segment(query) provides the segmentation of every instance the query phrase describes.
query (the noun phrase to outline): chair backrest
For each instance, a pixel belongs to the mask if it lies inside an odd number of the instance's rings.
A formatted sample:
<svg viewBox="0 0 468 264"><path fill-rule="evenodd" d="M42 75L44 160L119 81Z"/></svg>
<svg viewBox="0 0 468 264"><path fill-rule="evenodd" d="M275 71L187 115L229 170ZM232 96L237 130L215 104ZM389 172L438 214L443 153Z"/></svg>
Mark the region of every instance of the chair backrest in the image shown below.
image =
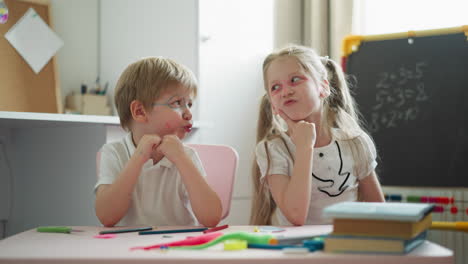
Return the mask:
<svg viewBox="0 0 468 264"><path fill-rule="evenodd" d="M221 145L193 144L187 144L196 150L200 158L206 172L208 184L211 186L221 199L223 209L222 218L223 219L227 217L230 210L234 184L238 163L238 155L235 149L229 146Z"/></svg>
<svg viewBox="0 0 468 264"><path fill-rule="evenodd" d="M200 158L207 175L207 183L211 186L221 199L223 210L222 215L222 219L224 219L228 216L230 209L233 190L238 161L238 155L235 149L231 147L223 145L192 144L191 144L187 144L196 150ZM98 175L101 154L99 150L96 155L97 175Z"/></svg>

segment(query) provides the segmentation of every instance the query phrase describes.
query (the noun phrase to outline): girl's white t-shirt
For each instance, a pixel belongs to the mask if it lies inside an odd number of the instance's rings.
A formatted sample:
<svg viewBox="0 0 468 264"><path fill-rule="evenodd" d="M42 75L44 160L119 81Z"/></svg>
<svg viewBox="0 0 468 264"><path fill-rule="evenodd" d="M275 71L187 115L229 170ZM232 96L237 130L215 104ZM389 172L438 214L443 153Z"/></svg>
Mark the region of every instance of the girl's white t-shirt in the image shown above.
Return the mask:
<svg viewBox="0 0 468 264"><path fill-rule="evenodd" d="M351 140L344 140L332 139L331 143L322 147L314 148L312 171L312 180L311 199L307 218L305 224L331 224L331 219L322 218L322 212L324 208L332 204L343 201L356 201L358 194L358 181L368 176L374 170L377 165L376 158L376 150L372 140L367 134L363 132L355 140L362 142L363 149L367 151L366 155L363 155L364 164L357 164L353 158L351 144ZM290 137L283 132L281 135L284 141L280 138L276 138L269 141L263 141L259 142L256 148L256 159L261 172L261 181L264 181L266 175L280 174L281 175L292 176L294 163L284 143L285 142L291 153L294 157L296 148ZM278 207L276 211L277 221L279 225L292 225L281 212ZM267 157L265 144L267 144L269 159Z"/></svg>
<svg viewBox="0 0 468 264"><path fill-rule="evenodd" d="M199 224L192 210L186 189L176 166L165 157L154 165L151 159L144 164L133 191L132 196L131 204L126 215L119 221L118 225L128 226L145 225L163 226L167 225L178 226L194 226ZM135 148L130 133L125 138L120 141L105 144L101 150L100 166L98 169L98 180L94 188L95 192L99 185L104 184L112 184L116 179L127 163L134 152ZM207 177L202 164L195 150L184 145L185 151L199 170L203 177Z"/></svg>

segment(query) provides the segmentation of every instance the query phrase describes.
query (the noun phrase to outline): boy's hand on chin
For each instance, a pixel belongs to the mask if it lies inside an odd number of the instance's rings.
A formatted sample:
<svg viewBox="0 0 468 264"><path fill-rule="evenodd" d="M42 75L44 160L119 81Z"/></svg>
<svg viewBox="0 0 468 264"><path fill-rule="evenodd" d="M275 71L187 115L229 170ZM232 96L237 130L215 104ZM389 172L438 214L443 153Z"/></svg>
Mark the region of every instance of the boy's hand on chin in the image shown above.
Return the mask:
<svg viewBox="0 0 468 264"><path fill-rule="evenodd" d="M184 148L182 143L178 136L174 135L166 135L162 138L161 142L157 148L157 152L162 154L168 158L171 162L175 164L179 159L185 155Z"/></svg>
<svg viewBox="0 0 468 264"><path fill-rule="evenodd" d="M151 158L153 158L154 154L158 147L161 143L162 139L156 134L152 134L154 135L144 135L140 140L138 143L137 148L135 152L135 154L141 155L144 161L146 161Z"/></svg>

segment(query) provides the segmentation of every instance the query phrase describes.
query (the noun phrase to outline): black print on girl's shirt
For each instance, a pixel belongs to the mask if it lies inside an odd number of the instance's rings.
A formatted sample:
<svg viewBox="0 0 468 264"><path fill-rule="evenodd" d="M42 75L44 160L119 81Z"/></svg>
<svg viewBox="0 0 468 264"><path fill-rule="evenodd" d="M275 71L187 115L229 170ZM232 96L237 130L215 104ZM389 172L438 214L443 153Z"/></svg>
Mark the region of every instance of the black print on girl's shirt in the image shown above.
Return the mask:
<svg viewBox="0 0 468 264"><path fill-rule="evenodd" d="M313 177L322 182L331 182L331 185L326 187L318 187L317 189L331 197L335 197L341 195L349 186L350 185L345 185L350 175L350 172L342 172L343 165L343 161L341 153L340 147L337 141L335 141L338 150L338 154L340 162L340 166L338 172L339 177L337 177L341 180L340 182L329 179L324 179L317 177L313 172L312 175Z"/></svg>

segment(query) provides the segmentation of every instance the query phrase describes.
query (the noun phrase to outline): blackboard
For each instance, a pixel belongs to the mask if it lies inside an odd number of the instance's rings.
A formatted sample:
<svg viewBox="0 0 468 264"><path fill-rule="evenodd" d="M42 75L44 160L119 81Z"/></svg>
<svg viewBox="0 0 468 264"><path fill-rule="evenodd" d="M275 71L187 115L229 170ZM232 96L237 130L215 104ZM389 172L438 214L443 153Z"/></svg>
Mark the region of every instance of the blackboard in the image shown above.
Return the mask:
<svg viewBox="0 0 468 264"><path fill-rule="evenodd" d="M383 186L457 187L468 187L468 45L467 36L460 29L460 33L438 34L418 37L416 32L414 37L381 39L368 41L363 39L357 47L346 59L345 67L347 75L355 79L354 95L360 110L365 120L366 127L375 141L380 158L377 172Z"/></svg>

